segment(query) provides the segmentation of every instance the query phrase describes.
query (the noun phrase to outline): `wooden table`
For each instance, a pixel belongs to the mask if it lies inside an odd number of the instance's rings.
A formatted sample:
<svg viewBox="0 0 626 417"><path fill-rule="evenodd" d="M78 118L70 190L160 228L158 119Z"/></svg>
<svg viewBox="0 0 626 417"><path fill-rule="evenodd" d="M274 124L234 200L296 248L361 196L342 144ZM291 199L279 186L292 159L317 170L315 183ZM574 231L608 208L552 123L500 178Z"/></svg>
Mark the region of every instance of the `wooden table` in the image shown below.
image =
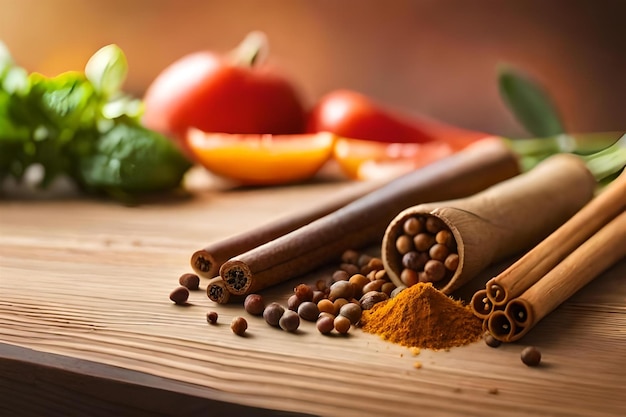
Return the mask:
<svg viewBox="0 0 626 417"><path fill-rule="evenodd" d="M276 415L377 416L381 415L614 416L626 414L626 262L622 262L586 287L542 322L522 342L491 349L481 342L447 351L422 350L416 357L410 350L354 328L346 337L320 335L312 323L304 322L296 335L267 326L261 318L247 316L241 305L214 305L202 291L192 292L189 307L176 306L167 299L180 274L189 271L190 254L208 243L289 213L352 185L347 183L321 182L306 185L263 189L202 189L188 199L155 202L130 208L111 202L72 197L47 200L7 199L0 201L0 415L81 415ZM284 302L294 285L329 273L328 269L266 291L266 298ZM520 350L531 343L543 352L543 366L526 368L520 361ZM229 329L230 319L245 314L250 325L246 337L235 336ZM212 308L220 314L218 326L207 325L205 313ZM480 286L479 280L466 287L464 297ZM505 266L500 265L485 273L483 280Z"/></svg>

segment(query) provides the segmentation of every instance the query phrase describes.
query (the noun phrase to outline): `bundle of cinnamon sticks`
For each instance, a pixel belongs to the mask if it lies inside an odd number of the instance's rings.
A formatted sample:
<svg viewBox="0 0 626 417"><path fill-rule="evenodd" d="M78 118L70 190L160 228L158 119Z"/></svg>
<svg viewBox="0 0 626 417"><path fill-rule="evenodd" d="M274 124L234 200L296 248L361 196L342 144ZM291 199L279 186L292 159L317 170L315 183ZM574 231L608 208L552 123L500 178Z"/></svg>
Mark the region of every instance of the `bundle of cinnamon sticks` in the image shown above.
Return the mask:
<svg viewBox="0 0 626 417"><path fill-rule="evenodd" d="M476 292L471 301L471 306L476 316L484 320L484 327L497 339L504 342L517 341L529 332L537 323L584 286L626 256L626 170L600 193L565 223L499 275L488 281L485 288Z"/></svg>

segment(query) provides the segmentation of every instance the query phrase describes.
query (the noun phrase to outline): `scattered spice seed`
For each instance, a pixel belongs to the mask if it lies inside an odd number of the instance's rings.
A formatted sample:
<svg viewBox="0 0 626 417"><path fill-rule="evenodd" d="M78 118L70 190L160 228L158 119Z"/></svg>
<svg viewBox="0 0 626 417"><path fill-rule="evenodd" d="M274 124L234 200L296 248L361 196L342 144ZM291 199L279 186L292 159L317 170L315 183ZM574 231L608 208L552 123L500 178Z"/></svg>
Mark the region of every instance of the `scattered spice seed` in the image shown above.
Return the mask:
<svg viewBox="0 0 626 417"><path fill-rule="evenodd" d="M294 311L290 310L286 310L282 316L279 320L279 326L284 330L289 332L293 332L297 330L300 324L300 318L298 314Z"/></svg>
<svg viewBox="0 0 626 417"><path fill-rule="evenodd" d="M362 313L362 309L361 309L360 305L353 303L349 303L342 306L339 312L339 315L343 316L349 319L351 324L356 325L359 321L361 317Z"/></svg>
<svg viewBox="0 0 626 417"><path fill-rule="evenodd" d="M244 308L246 312L252 315L257 316L262 315L265 308L265 303L263 297L259 294L249 294L244 301Z"/></svg>
<svg viewBox="0 0 626 417"><path fill-rule="evenodd" d="M344 252L341 257L341 260L343 263L352 264L356 265L358 261L360 254L355 250L349 249Z"/></svg>
<svg viewBox="0 0 626 417"><path fill-rule="evenodd" d="M332 314L334 314L334 303L328 299L322 299L324 300L320 300L317 304L318 310L321 312L326 312Z"/></svg>
<svg viewBox="0 0 626 417"><path fill-rule="evenodd" d="M285 310L283 306L276 302L272 302L265 308L263 313L263 317L268 324L275 327L279 326L279 321L283 314L284 314Z"/></svg>
<svg viewBox="0 0 626 417"><path fill-rule="evenodd" d="M294 295L302 302L307 301L311 301L313 297L313 291L314 291L309 285L305 284L300 284L294 288Z"/></svg>
<svg viewBox="0 0 626 417"><path fill-rule="evenodd" d="M180 285L185 287L190 290L198 290L200 281L200 279L198 275L191 273L186 273L181 275L179 279L179 283Z"/></svg>
<svg viewBox="0 0 626 417"><path fill-rule="evenodd" d="M541 353L536 347L532 346L528 346L522 350L521 355L521 359L524 364L530 367L538 366L541 361Z"/></svg>
<svg viewBox="0 0 626 417"><path fill-rule="evenodd" d="M207 322L211 324L216 324L218 319L218 313L214 311L208 311L206 315Z"/></svg>
<svg viewBox="0 0 626 417"><path fill-rule="evenodd" d="M334 317L324 316L323 316L318 319L316 323L316 327L319 332L323 334L329 334L334 328Z"/></svg>
<svg viewBox="0 0 626 417"><path fill-rule="evenodd" d="M231 322L230 329L231 327L232 332L239 336L243 336L245 333L247 329L248 325L246 320L242 317L238 316L239 317L234 317L232 321Z"/></svg>
<svg viewBox="0 0 626 417"><path fill-rule="evenodd" d="M292 294L288 299L287 303L287 307L288 309L296 312L299 306L302 302L300 298L298 298L296 294Z"/></svg>
<svg viewBox="0 0 626 417"><path fill-rule="evenodd" d="M417 369L421 369L422 367L422 363L420 361L416 361L415 363L414 361L413 367Z"/></svg>
<svg viewBox="0 0 626 417"><path fill-rule="evenodd" d="M383 301L387 300L389 297L383 292L372 291L363 295L359 301L361 306L362 310L368 310L372 308L376 304Z"/></svg>
<svg viewBox="0 0 626 417"><path fill-rule="evenodd" d="M169 296L170 300L174 302L175 304L180 305L186 304L187 301L189 297L189 291L186 287L182 286L179 286L171 292Z"/></svg>
<svg viewBox="0 0 626 417"><path fill-rule="evenodd" d="M347 317L339 315L334 320L334 327L337 332L341 334L347 334L349 331L351 326L351 322L350 321Z"/></svg>
<svg viewBox="0 0 626 417"><path fill-rule="evenodd" d="M348 281L338 281L333 283L330 288L330 292L328 297L331 301L335 301L336 299L341 298L350 299L354 297L354 286Z"/></svg>
<svg viewBox="0 0 626 417"><path fill-rule="evenodd" d="M488 393L491 394L495 395L499 393L499 392L498 388L493 387L488 390Z"/></svg>
<svg viewBox="0 0 626 417"><path fill-rule="evenodd" d="M486 332L484 336L484 340L486 344L490 347L495 348L500 346L502 342L494 337L491 333L487 332Z"/></svg>
<svg viewBox="0 0 626 417"><path fill-rule="evenodd" d="M320 312L317 305L311 301L307 301L300 304L297 310L298 315L304 320L314 322L317 320Z"/></svg>

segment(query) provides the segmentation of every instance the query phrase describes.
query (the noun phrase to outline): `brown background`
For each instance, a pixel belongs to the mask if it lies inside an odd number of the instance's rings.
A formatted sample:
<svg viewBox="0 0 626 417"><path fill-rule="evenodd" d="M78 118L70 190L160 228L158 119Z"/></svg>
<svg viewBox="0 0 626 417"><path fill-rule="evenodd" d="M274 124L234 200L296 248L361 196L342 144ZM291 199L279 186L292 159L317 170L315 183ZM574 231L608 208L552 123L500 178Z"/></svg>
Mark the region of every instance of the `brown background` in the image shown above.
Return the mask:
<svg viewBox="0 0 626 417"><path fill-rule="evenodd" d="M95 50L108 43L118 43L128 55L130 71L127 89L139 95L161 69L185 53L204 48L225 51L237 44L248 31L258 29L267 32L271 43L273 60L294 78L309 104L328 90L343 87L359 90L378 99L414 112L422 112L459 125L506 135L522 135L522 131L500 102L495 81L495 69L498 62L507 62L525 69L545 84L554 97L570 130L580 131L625 129L626 123L626 0L527 0L521 1L475 0L384 0L253 1L151 0L0 0L0 39L6 43L19 63L31 70L52 74L71 69L80 69Z"/></svg>

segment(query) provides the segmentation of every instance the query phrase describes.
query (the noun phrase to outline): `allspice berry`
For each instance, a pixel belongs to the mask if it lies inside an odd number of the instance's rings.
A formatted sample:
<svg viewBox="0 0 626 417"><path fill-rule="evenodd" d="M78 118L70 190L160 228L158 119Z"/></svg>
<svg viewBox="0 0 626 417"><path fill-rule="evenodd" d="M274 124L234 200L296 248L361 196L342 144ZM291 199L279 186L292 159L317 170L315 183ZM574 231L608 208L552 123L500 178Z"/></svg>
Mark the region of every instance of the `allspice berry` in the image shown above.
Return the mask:
<svg viewBox="0 0 626 417"><path fill-rule="evenodd" d="M318 317L320 312L318 306L314 302L310 301L302 302L298 307L297 312L300 317L304 320L314 322L316 321Z"/></svg>
<svg viewBox="0 0 626 417"><path fill-rule="evenodd" d="M180 305L186 304L187 301L189 296L189 289L183 286L179 286L171 292L169 296L170 300L174 302L175 304Z"/></svg>
<svg viewBox="0 0 626 417"><path fill-rule="evenodd" d="M333 283L330 288L330 292L328 298L333 301L339 298L344 298L349 300L354 297L354 286L348 281L338 281Z"/></svg>
<svg viewBox="0 0 626 417"><path fill-rule="evenodd" d="M349 303L342 306L338 314L345 317L349 319L351 324L356 325L360 321L362 314L362 310L359 304L353 303Z"/></svg>
<svg viewBox="0 0 626 417"><path fill-rule="evenodd" d="M206 315L207 322L211 324L216 324L218 319L218 313L215 311L208 311Z"/></svg>
<svg viewBox="0 0 626 417"><path fill-rule="evenodd" d="M294 311L290 310L286 310L279 320L279 326L284 330L289 332L293 332L297 330L300 324L300 318L298 314Z"/></svg>
<svg viewBox="0 0 626 417"><path fill-rule="evenodd" d="M347 317L339 315L334 320L334 327L337 332L341 334L347 334L349 331L351 326L351 322L350 321Z"/></svg>
<svg viewBox="0 0 626 417"><path fill-rule="evenodd" d="M331 332L334 328L334 319L333 317L325 316L321 316L316 322L316 327L319 332L323 334L327 334Z"/></svg>
<svg viewBox="0 0 626 417"><path fill-rule="evenodd" d="M522 350L521 355L521 359L524 364L530 367L538 366L541 361L541 353L536 347L532 346L528 346Z"/></svg>
<svg viewBox="0 0 626 417"><path fill-rule="evenodd" d="M263 317L268 324L275 327L279 327L279 321L283 314L284 314L285 310L283 306L276 302L272 302L264 309L263 313Z"/></svg>
<svg viewBox="0 0 626 417"><path fill-rule="evenodd" d="M490 347L494 347L492 348L498 347L501 345L501 341L495 338L491 333L487 332L486 332L484 336L484 340L486 344Z"/></svg>
<svg viewBox="0 0 626 417"><path fill-rule="evenodd" d="M232 332L239 336L243 336L245 333L247 329L248 325L246 320L242 317L238 316L239 317L234 317L230 325Z"/></svg>
<svg viewBox="0 0 626 417"><path fill-rule="evenodd" d="M249 294L244 301L244 308L246 311L248 313L255 316L259 316L262 315L265 308L265 303L263 297L259 294Z"/></svg>
<svg viewBox="0 0 626 417"><path fill-rule="evenodd" d="M313 297L313 291L315 290L308 285L304 283L300 284L294 288L294 293L298 299L302 302L307 301L311 301Z"/></svg>
<svg viewBox="0 0 626 417"><path fill-rule="evenodd" d="M390 297L385 293L376 291L372 291L363 295L359 301L362 310L368 310L372 308L376 304L386 300Z"/></svg>
<svg viewBox="0 0 626 417"><path fill-rule="evenodd" d="M180 285L185 287L190 290L198 290L200 281L200 279L197 274L190 273L186 273L181 275L179 279L179 283Z"/></svg>

